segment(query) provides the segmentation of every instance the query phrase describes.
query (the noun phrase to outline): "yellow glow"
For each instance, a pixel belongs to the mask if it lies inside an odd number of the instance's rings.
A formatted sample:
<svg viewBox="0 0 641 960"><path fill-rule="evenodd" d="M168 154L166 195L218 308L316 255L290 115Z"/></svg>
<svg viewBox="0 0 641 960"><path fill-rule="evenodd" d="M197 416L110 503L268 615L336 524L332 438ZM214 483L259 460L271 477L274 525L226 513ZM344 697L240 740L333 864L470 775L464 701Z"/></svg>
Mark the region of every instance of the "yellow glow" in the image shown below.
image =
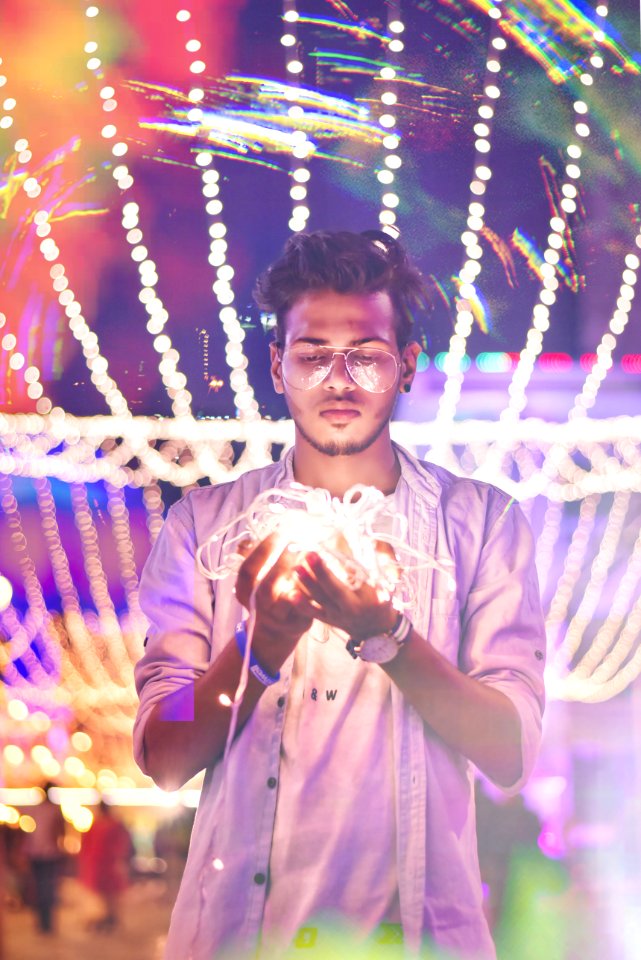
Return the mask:
<svg viewBox="0 0 641 960"><path fill-rule="evenodd" d="M8 700L7 707L7 711L11 719L15 720L19 722L27 719L29 715L29 710L24 702L16 699Z"/></svg>
<svg viewBox="0 0 641 960"><path fill-rule="evenodd" d="M24 761L24 752L20 747L14 744L8 744L4 747L3 754L4 752L4 757L7 763L13 766L20 766Z"/></svg>

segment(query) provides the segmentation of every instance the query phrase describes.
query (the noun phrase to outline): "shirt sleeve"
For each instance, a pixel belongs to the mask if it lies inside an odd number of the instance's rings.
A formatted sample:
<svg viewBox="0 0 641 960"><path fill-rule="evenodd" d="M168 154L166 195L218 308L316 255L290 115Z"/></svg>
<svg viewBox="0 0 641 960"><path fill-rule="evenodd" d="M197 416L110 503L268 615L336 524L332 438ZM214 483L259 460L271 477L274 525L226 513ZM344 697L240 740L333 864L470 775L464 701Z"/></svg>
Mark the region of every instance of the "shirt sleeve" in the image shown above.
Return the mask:
<svg viewBox="0 0 641 960"><path fill-rule="evenodd" d="M135 681L140 703L134 727L134 755L139 766L146 773L144 751L144 727L155 704L180 687L190 685L205 672L210 663L213 598L212 583L198 571L196 559L197 546L193 515L188 497L171 508L162 529L145 565L140 582L140 605L149 622L144 655L135 667ZM180 716L167 716L167 720L193 720L193 709L184 709Z"/></svg>
<svg viewBox="0 0 641 960"><path fill-rule="evenodd" d="M460 667L470 676L499 690L509 698L518 712L521 726L522 770L521 777L504 792L513 794L520 790L532 772L540 743L545 694L543 677L546 645L545 629L534 557L534 541L529 525L519 506L504 494L490 487L485 534L477 567L462 614L463 641L460 653Z"/></svg>

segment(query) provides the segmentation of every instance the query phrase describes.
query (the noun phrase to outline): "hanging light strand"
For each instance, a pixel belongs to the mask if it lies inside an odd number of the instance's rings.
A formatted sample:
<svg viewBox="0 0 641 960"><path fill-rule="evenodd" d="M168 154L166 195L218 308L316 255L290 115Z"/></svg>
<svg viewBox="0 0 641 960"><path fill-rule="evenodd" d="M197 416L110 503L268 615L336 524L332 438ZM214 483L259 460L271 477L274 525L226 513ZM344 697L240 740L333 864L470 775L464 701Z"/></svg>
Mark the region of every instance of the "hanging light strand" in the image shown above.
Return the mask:
<svg viewBox="0 0 641 960"><path fill-rule="evenodd" d="M378 83L382 88L379 96L380 110L378 121L384 132L382 143L384 151L383 166L377 173L377 178L382 187L381 206L378 217L381 230L395 238L399 236L399 231L396 225L398 208L400 200L395 185L397 172L403 164L399 149L401 140L397 128L397 119L395 108L398 101L396 77L399 69L400 56L404 49L404 42L401 37L405 30L400 0L392 0L388 4L386 64L380 69Z"/></svg>
<svg viewBox="0 0 641 960"><path fill-rule="evenodd" d="M24 586L27 611L19 628L8 641L5 652L13 660L22 659L33 678L45 689L59 683L60 638L55 621L48 610L35 564L30 554L19 507L12 486L10 477L0 474L0 507L5 515L10 535L11 544L18 557L19 569ZM52 672L45 670L40 659L36 657L31 645L36 638L41 638Z"/></svg>
<svg viewBox="0 0 641 960"><path fill-rule="evenodd" d="M310 174L308 160L314 149L314 145L308 138L304 127L305 109L300 103L291 103L287 111L290 118L298 123L291 135L292 148L291 152L290 173L292 184L289 191L292 205L289 227L293 233L305 231L310 213L308 197ZM280 40L285 52L285 66L287 73L286 99L290 101L296 100L301 77L304 67L301 57L301 50L298 35L298 26L299 16L296 0L283 0L283 31Z"/></svg>
<svg viewBox="0 0 641 960"><path fill-rule="evenodd" d="M60 259L60 250L55 240L49 220L52 211L43 206L34 210L31 220L40 241L39 251L44 260L50 265L49 274L54 292L69 321L69 328L76 339L80 342L85 360L91 373L91 380L103 396L113 415L121 415L128 412L127 402L112 379L106 375L107 361L100 354L97 335L90 329L83 315L82 307L70 286L65 267ZM36 411L45 416L52 411L51 400L45 396L38 367L30 366L24 369L28 397L36 401ZM36 201L42 195L42 186L38 176L32 173L23 180L22 188L29 200ZM33 157L28 138L20 137L14 145L19 161L27 167ZM11 369L23 369L25 360L21 352L14 352L9 360L15 365ZM13 351L15 346L14 334L4 334L3 348ZM14 343L10 348L5 343Z"/></svg>
<svg viewBox="0 0 641 960"><path fill-rule="evenodd" d="M578 194L577 184L582 172L577 160L583 155L580 142L590 136L590 128L587 123L588 105L582 98L574 98L573 109L577 117L575 124L577 139L566 146L565 176L562 182L560 207L564 215L553 214L549 222L550 232L547 238L547 246L543 255L544 263L541 269L543 279L537 303L533 309L532 322L526 337L526 344L520 355L509 389L510 398L507 407L501 412L500 420L505 425L518 419L527 402L526 391L537 359L542 350L543 338L550 325L550 309L556 302L559 283L556 275L560 258L559 250L564 247L564 236L569 229L568 219L577 209L576 198ZM590 87L593 83L593 75L584 69L578 77L583 86ZM604 59L596 52L591 58L590 63L595 70L601 69Z"/></svg>
<svg viewBox="0 0 641 960"><path fill-rule="evenodd" d="M234 276L234 270L227 260L227 227L223 218L223 205L220 195L220 173L214 166L214 156L209 150L201 149L196 152L195 162L201 169L202 192L206 202L206 210L209 220L210 251L208 262L215 269L216 277L212 289L219 306L219 318L227 339L225 349L227 365L231 368L229 382L234 395L237 418L242 422L252 422L260 420L259 407L247 375L248 361L242 346L245 336L234 302L235 296L231 283ZM175 17L190 32L184 46L186 51L199 57L190 61L189 72L200 76L208 68L203 57L201 41L194 36L191 12L186 8L180 8ZM187 114L189 121L205 124L206 120L201 104L206 93L201 86L192 86L187 96L193 105ZM202 454L196 451L196 457Z"/></svg>
<svg viewBox="0 0 641 960"><path fill-rule="evenodd" d="M42 522L41 527L47 548L52 570L62 609L62 622L69 641L62 646L68 653L62 657L62 673L59 686L70 694L74 701L74 711L79 718L83 717L84 691L95 686L107 695L114 682L107 672L104 663L97 655L98 646L83 614L78 593L70 569L67 553L63 545L57 520L57 514L55 502L48 479L42 477L33 479Z"/></svg>
<svg viewBox="0 0 641 960"><path fill-rule="evenodd" d="M436 419L442 440L436 457L447 461L446 438L459 403L464 377L464 362L468 339L473 329L474 307L479 301L476 284L481 273L483 250L481 246L482 232L485 226L486 207L483 201L492 172L489 158L496 102L500 97L499 75L502 67L501 56L507 47L507 42L501 33L502 3L498 0L488 11L492 21L483 87L483 96L477 108L477 117L474 125L475 141L474 173L469 188L468 214L466 228L461 237L465 250L466 258L455 281L457 292L455 300L456 318L444 365L446 378L440 398Z"/></svg>
<svg viewBox="0 0 641 960"><path fill-rule="evenodd" d="M8 332L3 332L7 325L7 318L4 313L0 313L0 346L3 352L7 354L7 363L9 370L16 373L21 370L26 386L26 391L29 398L36 401L36 408L38 413L45 414L49 413L53 407L51 400L44 394L44 389L40 380L40 369L33 365L25 366L26 360L24 354L16 349L18 344L15 334Z"/></svg>
<svg viewBox="0 0 641 960"><path fill-rule="evenodd" d="M155 351L160 354L159 369L166 391L172 403L172 412L176 417L191 416L191 394L186 388L186 376L177 369L180 357L165 329L170 316L156 289L159 280L155 262L150 259L140 224L140 207L133 199L123 204L121 222L130 250L130 256L138 269L140 290L138 296L148 315L147 330L154 337L153 344ZM118 136L119 132L116 122L118 103L114 87L105 83L105 76L98 43L97 21L100 11L94 4L88 4L85 11L87 19L91 24L91 37L85 45L85 52L89 55L86 66L98 86L103 112L108 114L108 122L102 126L101 135L108 145L113 161L112 176L122 193L130 191L134 185L134 178L130 168L122 161L129 149L127 142ZM99 355L92 363L92 380L94 375L102 382L107 378L107 360Z"/></svg>
<svg viewBox="0 0 641 960"><path fill-rule="evenodd" d="M560 190L561 198L558 210L553 212L549 222L549 232L541 270L542 282L533 311L531 325L527 332L525 346L520 352L519 359L508 389L509 400L499 417L500 424L506 429L500 433L499 443L489 452L487 461L479 475L488 479L500 475L504 458L510 443L511 431L509 427L518 421L527 403L526 392L538 357L542 350L544 335L550 327L551 307L556 303L559 284L557 276L560 253L565 244L565 236L570 230L568 218L576 212L578 191L577 184L581 176L581 169L577 162L583 153L580 142L590 136L590 128L587 122L588 104L581 98L573 98L573 110L577 117L575 124L576 140L566 146L565 174ZM593 85L593 75L583 68L579 76L579 81L585 88ZM603 68L603 58L596 52L589 59L594 71ZM595 43L599 35L595 32Z"/></svg>
<svg viewBox="0 0 641 960"><path fill-rule="evenodd" d="M597 553L592 563L588 582L582 590L581 598L575 614L571 618L560 650L566 663L571 661L579 649L586 630L598 617L597 606L602 595L611 568L617 557L630 505L631 496L629 492L615 493L612 505L607 515L606 524ZM588 664L592 667L586 671L591 673L606 651L599 643L593 643L589 652L583 659L577 670L585 672Z"/></svg>

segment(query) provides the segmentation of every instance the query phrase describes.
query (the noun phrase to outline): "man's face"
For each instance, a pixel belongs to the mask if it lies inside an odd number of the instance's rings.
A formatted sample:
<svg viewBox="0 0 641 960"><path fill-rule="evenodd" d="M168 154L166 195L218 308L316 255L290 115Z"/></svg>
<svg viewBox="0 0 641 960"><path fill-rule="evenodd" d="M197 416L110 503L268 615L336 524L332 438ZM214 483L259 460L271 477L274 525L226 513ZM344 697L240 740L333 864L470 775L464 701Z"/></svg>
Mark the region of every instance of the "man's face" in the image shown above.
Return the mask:
<svg viewBox="0 0 641 960"><path fill-rule="evenodd" d="M307 293L297 301L286 316L284 349L299 349L306 346L330 346L340 349L362 346L377 348L393 354L399 361L396 376L391 386L382 393L372 393L355 383L349 373L343 356L336 356L325 380L310 389L301 389L288 384L283 376L281 356L276 345L271 345L271 370L275 390L284 395L299 436L303 438L315 449L329 456L348 455L363 452L386 432L399 391L411 383L416 367L416 359L420 349L417 343L408 344L400 355L397 342L394 313L389 295L384 292L369 294L343 294L328 290Z"/></svg>

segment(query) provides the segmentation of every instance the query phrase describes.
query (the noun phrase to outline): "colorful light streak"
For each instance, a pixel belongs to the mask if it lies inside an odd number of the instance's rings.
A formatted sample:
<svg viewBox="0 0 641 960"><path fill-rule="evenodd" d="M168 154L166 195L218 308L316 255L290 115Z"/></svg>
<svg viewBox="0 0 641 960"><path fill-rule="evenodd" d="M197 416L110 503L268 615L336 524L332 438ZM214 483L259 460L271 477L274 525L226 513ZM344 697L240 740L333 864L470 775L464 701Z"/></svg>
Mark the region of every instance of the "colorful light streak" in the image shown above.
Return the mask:
<svg viewBox="0 0 641 960"><path fill-rule="evenodd" d="M586 5L579 5L566 0L530 0L526 3L517 1L505 6L502 21L502 31L529 56L542 67L549 79L556 84L564 83L581 68L576 59L576 50L583 50L586 55L594 51L596 43L613 58L625 72L638 75L641 71L639 55L626 49L615 29L610 23L595 18L594 11ZM473 6L489 16L496 7L492 0L471 0Z"/></svg>
<svg viewBox="0 0 641 960"><path fill-rule="evenodd" d="M336 31L347 34L359 41L368 40L375 40L384 46L389 44L391 38L386 35L366 26L362 23L347 23L344 21L327 18L299 15L297 19L300 24L307 24Z"/></svg>
<svg viewBox="0 0 641 960"><path fill-rule="evenodd" d="M225 108L218 112L203 107L197 121L189 121L190 111L177 107L174 119L140 119L141 129L193 140L200 149L223 148L243 154L266 151L291 154L304 137L308 144L308 153L315 153L318 147L314 141L334 140L373 145L382 142L386 132L369 120L368 110L360 105L354 105L358 113L346 109L337 114L307 108L299 114L272 111L273 104L267 101L239 109ZM304 106L305 98L297 98L289 106ZM332 154L323 154L329 159L333 159Z"/></svg>

